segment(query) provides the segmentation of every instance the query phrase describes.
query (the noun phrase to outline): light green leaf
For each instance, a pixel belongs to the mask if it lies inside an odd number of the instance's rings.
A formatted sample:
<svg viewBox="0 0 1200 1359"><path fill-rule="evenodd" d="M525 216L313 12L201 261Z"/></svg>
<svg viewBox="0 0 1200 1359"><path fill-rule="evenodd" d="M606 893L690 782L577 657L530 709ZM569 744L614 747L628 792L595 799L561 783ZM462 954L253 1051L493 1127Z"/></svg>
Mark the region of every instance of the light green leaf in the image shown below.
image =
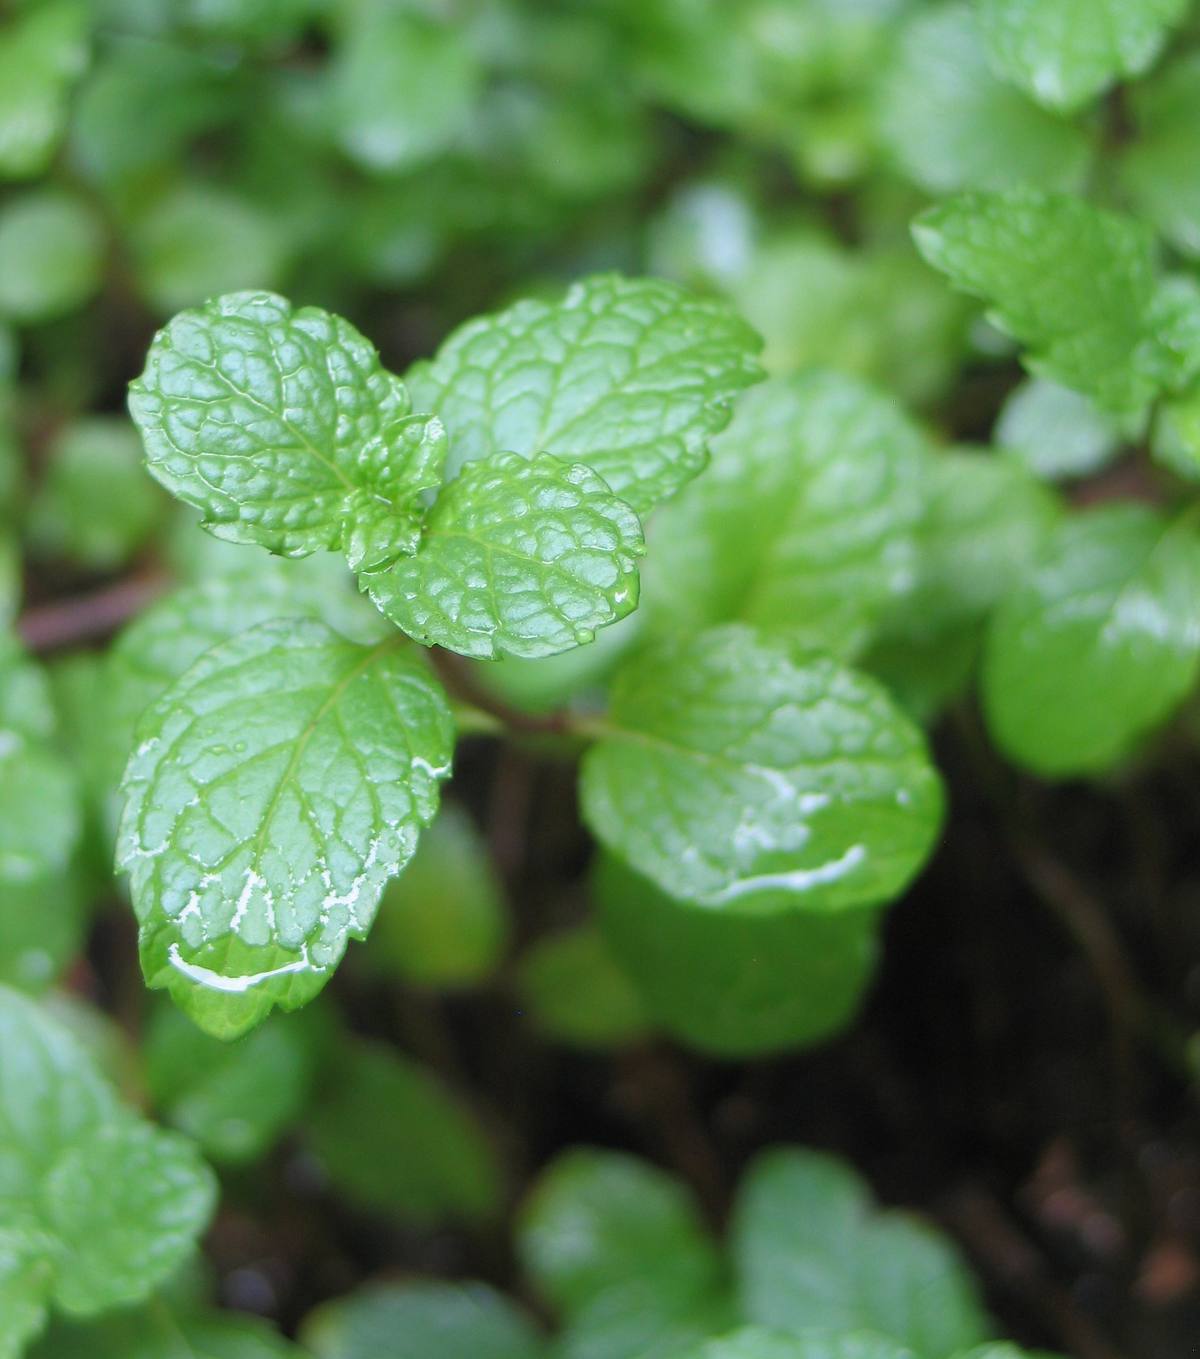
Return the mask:
<svg viewBox="0 0 1200 1359"><path fill-rule="evenodd" d="M581 788L584 817L601 841L672 896L714 909L749 910L767 900L771 909L836 910L883 903L898 894L921 866L937 835L943 795L920 734L875 681L821 657L802 657L746 628L732 625L651 648L618 672L598 741L584 758Z"/></svg>
<svg viewBox="0 0 1200 1359"><path fill-rule="evenodd" d="M85 566L105 572L121 565L145 540L160 517L165 502L142 466L140 443L126 420L116 417L96 416L75 421L57 436L51 450L49 467L30 510L29 532L39 551L52 555L67 556Z"/></svg>
<svg viewBox="0 0 1200 1359"><path fill-rule="evenodd" d="M41 993L57 979L83 947L85 930L84 895L79 872L69 869L49 871L23 882L0 874L0 982L31 993Z"/></svg>
<svg viewBox="0 0 1200 1359"><path fill-rule="evenodd" d="M1151 436L1151 451L1156 462L1189 481L1200 481L1200 385L1180 396L1162 401L1156 409Z"/></svg>
<svg viewBox="0 0 1200 1359"><path fill-rule="evenodd" d="M51 1303L70 1314L87 1315L144 1299L177 1267L207 1223L215 1200L215 1181L187 1141L154 1128L123 1107L73 1037L32 1002L0 986L0 1221L0 1299L6 1303L5 1326L0 1329L0 1357L18 1359L23 1343L40 1331Z"/></svg>
<svg viewBox="0 0 1200 1359"><path fill-rule="evenodd" d="M1119 423L1098 409L1090 399L1068 388L1042 378L1028 378L1009 396L1001 410L992 437L997 446L1016 455L1024 465L1043 479L1054 480L1088 476L1110 463L1123 442Z"/></svg>
<svg viewBox="0 0 1200 1359"><path fill-rule="evenodd" d="M403 874L386 887L372 935L370 948L362 953L361 962L377 971L391 973L411 984L442 988L464 987L481 981L499 964L510 930L502 887L489 860L487 846L467 815L456 804L444 804L436 820L421 837L417 851Z"/></svg>
<svg viewBox="0 0 1200 1359"><path fill-rule="evenodd" d="M9 18L0 34L0 179L34 178L47 170L66 123L69 88L85 69L88 57L89 6L76 0L52 0Z"/></svg>
<svg viewBox="0 0 1200 1359"><path fill-rule="evenodd" d="M400 558L384 569L360 573L360 584L389 619L426 646L436 644L475 658L550 656L592 640L596 629L623 618L637 606L639 584L636 561L645 549L638 515L612 493L600 477L583 464L567 464L545 453L528 460L510 452L468 464L439 496L427 520L421 544L414 555Z"/></svg>
<svg viewBox="0 0 1200 1359"><path fill-rule="evenodd" d="M523 1265L542 1295L571 1318L611 1290L639 1279L653 1281L654 1287L710 1290L719 1276L716 1249L703 1230L696 1206L685 1186L653 1167L627 1154L577 1147L562 1154L543 1171L520 1213L517 1230L517 1246Z"/></svg>
<svg viewBox="0 0 1200 1359"><path fill-rule="evenodd" d="M677 1359L682 1349L736 1325L739 1319L735 1302L724 1279L713 1285L653 1274L628 1278L605 1289L570 1317L558 1340L559 1359Z"/></svg>
<svg viewBox="0 0 1200 1359"><path fill-rule="evenodd" d="M134 735L140 716L206 651L257 624L277 619L315 617L359 643L378 641L388 634L382 619L352 588L352 578L332 556L293 561L244 553L229 546L251 570L224 578L207 569L203 583L176 590L141 614L120 635L103 660L96 702L105 719L88 727L91 743L85 756L94 797L98 800L106 833L115 841L120 813L119 781L135 744ZM189 535L217 547L223 546L189 526Z"/></svg>
<svg viewBox="0 0 1200 1359"><path fill-rule="evenodd" d="M520 958L517 982L521 1000L537 1024L553 1039L584 1049L618 1048L644 1038L650 1030L650 1020L629 976L613 955L603 937L593 926L585 925L541 937Z"/></svg>
<svg viewBox="0 0 1200 1359"><path fill-rule="evenodd" d="M1046 107L1070 113L1082 107L1119 79L1141 75L1154 62L1166 41L1169 29L1183 18L1191 0L976 0L976 10L994 69Z"/></svg>
<svg viewBox="0 0 1200 1359"><path fill-rule="evenodd" d="M142 433L151 472L175 495L203 511L205 526L218 536L294 556L345 545L354 566L382 566L395 554L414 551L420 536L423 492L440 485L445 435L438 420L414 415L403 383L382 368L376 351L347 321L315 308L295 309L273 293L230 294L175 317L154 339L143 375L130 385L130 409ZM386 509L388 533L372 535L370 556L356 538L356 525L368 510Z"/></svg>
<svg viewBox="0 0 1200 1359"><path fill-rule="evenodd" d="M989 68L982 36L967 0L952 0L916 11L898 35L895 52L876 89L876 120L881 138L897 165L913 182L935 195L970 188L1000 190L1027 183L1050 190L1079 188L1091 158L1090 142L1079 128L1043 111L995 76Z"/></svg>
<svg viewBox="0 0 1200 1359"><path fill-rule="evenodd" d="M318 1359L433 1359L538 1359L545 1347L530 1319L511 1302L486 1284L432 1281L374 1286L325 1304L307 1317L302 1329L304 1342Z"/></svg>
<svg viewBox="0 0 1200 1359"><path fill-rule="evenodd" d="M531 458L542 452L591 466L617 495L641 514L677 490L705 466L707 439L726 425L734 396L761 376L755 358L758 338L723 302L695 297L664 281L601 275L572 286L558 304L526 300L503 312L471 321L451 335L432 361L416 365L406 377L416 403L439 414L447 427L456 465L505 450Z"/></svg>
<svg viewBox="0 0 1200 1359"><path fill-rule="evenodd" d="M912 227L916 243L928 262L948 276L956 287L988 302L992 321L1028 349L1027 367L1093 398L1100 407L1118 414L1136 412L1156 394L1158 355L1146 346L1156 286L1152 236L1146 225L1072 197L1046 195L1030 190L1016 190L1003 194L966 194L922 212Z"/></svg>
<svg viewBox="0 0 1200 1359"><path fill-rule="evenodd" d="M143 291L155 309L164 314L200 304L210 297L243 289L272 287L279 281L289 253L288 224L244 198L218 187L183 182L138 219L130 235L134 263Z"/></svg>
<svg viewBox="0 0 1200 1359"><path fill-rule="evenodd" d="M130 875L144 973L152 987L165 987L200 1026L218 1037L233 1037L258 1023L277 1004L293 1010L323 989L351 938L362 939L370 928L384 883L411 859L419 830L436 813L439 782L449 771L454 733L445 697L418 659L391 639L373 647L356 646L316 621L294 620L259 625L205 654L143 717L123 785L126 799L117 860Z"/></svg>
<svg viewBox="0 0 1200 1359"><path fill-rule="evenodd" d="M793 1333L757 1327L747 1327L677 1355L672 1359L917 1359L913 1352L889 1339L866 1330L839 1332L816 1330Z"/></svg>
<svg viewBox="0 0 1200 1359"><path fill-rule="evenodd" d="M242 1313L176 1314L167 1310L160 1299L149 1306L133 1312L124 1312L86 1324L55 1323L45 1338L30 1351L27 1359L308 1359L303 1352L283 1339L266 1323Z"/></svg>
<svg viewBox="0 0 1200 1359"><path fill-rule="evenodd" d="M1140 215L1148 219L1177 249L1193 257L1200 256L1200 53L1190 52L1150 79L1128 91L1129 112L1137 133L1121 151L1117 169L1121 184Z"/></svg>
<svg viewBox="0 0 1200 1359"><path fill-rule="evenodd" d="M927 461L925 441L894 401L849 377L816 370L798 377L773 379L742 399L730 428L713 441L713 462L708 472L656 518L652 527L653 550L647 566L647 604L664 625L686 631L735 618L782 631L804 644L846 656L861 650L882 610L910 587L916 566L916 528L921 512Z"/></svg>
<svg viewBox="0 0 1200 1359"><path fill-rule="evenodd" d="M767 894L747 913L707 910L674 901L610 855L602 857L594 882L603 934L617 960L632 979L649 1014L676 1037L706 1052L725 1057L755 1056L813 1044L833 1034L848 1023L862 999L878 958L877 923L870 913L827 915L787 910L787 901L771 902ZM576 988L575 1008L588 1007L587 992Z"/></svg>
<svg viewBox="0 0 1200 1359"><path fill-rule="evenodd" d="M1064 522L1037 570L1003 605L993 620L987 641L982 678L982 694L989 730L1000 748L1013 759L1043 775L1059 777L1107 768L1127 754L1131 746L1168 715L1194 685L1200 663L1200 539L1187 519L1170 525L1148 507L1125 503L1086 512Z"/></svg>
<svg viewBox="0 0 1200 1359"><path fill-rule="evenodd" d="M889 631L916 637L942 635L980 622L1027 574L1040 555L1061 514L1057 497L1014 460L997 457L987 451L959 448L930 459L925 515L920 530L920 559L915 581L900 610L889 621Z"/></svg>
<svg viewBox="0 0 1200 1359"><path fill-rule="evenodd" d="M462 24L430 17L414 7L399 7L382 3L365 3L350 11L350 27L337 44L330 72L330 116L332 128L344 150L367 170L389 174L435 155L456 140L465 129L482 78Z"/></svg>
<svg viewBox="0 0 1200 1359"><path fill-rule="evenodd" d="M104 263L104 238L101 224L83 199L58 188L40 188L8 201L0 212L0 315L23 325L55 319L77 309L100 288Z"/></svg>
<svg viewBox="0 0 1200 1359"><path fill-rule="evenodd" d="M843 1163L822 1153L780 1148L760 1156L743 1179L734 1213L732 1242L744 1313L752 1322L785 1330L872 1331L912 1350L923 1359L944 1359L985 1339L989 1330L966 1268L951 1243L929 1227L900 1213L876 1212L864 1183Z"/></svg>
<svg viewBox="0 0 1200 1359"><path fill-rule="evenodd" d="M470 1111L421 1067L379 1044L344 1042L329 1079L308 1118L308 1140L326 1175L341 1192L367 1212L390 1214L418 1226L428 1227L449 1221L474 1221L492 1216L500 1203L500 1169L488 1138Z"/></svg>
<svg viewBox="0 0 1200 1359"><path fill-rule="evenodd" d="M197 1141L206 1154L218 1163L243 1164L261 1157L298 1116L311 1090L314 1057L306 1028L295 1021L272 1020L234 1043L226 1044L201 1032L175 1008L166 1004L156 1011L144 1039L147 1090L163 1118Z"/></svg>

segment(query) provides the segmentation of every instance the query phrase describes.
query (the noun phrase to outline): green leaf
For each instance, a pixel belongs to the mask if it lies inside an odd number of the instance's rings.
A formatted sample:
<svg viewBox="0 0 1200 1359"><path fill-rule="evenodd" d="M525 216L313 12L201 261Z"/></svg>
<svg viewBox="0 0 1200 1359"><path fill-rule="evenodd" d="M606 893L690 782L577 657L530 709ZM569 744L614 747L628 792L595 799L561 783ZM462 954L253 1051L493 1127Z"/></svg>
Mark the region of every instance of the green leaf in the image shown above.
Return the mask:
<svg viewBox="0 0 1200 1359"><path fill-rule="evenodd" d="M650 1027L648 1016L627 972L614 957L603 937L593 926L585 925L542 937L519 959L518 993L537 1024L553 1039L584 1049L605 1049L626 1046L646 1036Z"/></svg>
<svg viewBox="0 0 1200 1359"><path fill-rule="evenodd" d="M996 70L1045 106L1069 113L1081 108L1119 79L1138 76L1148 69L1160 53L1172 26L1181 21L1191 0L976 0L977 12L990 59Z"/></svg>
<svg viewBox="0 0 1200 1359"><path fill-rule="evenodd" d="M420 536L423 492L439 485L446 446L439 421L414 414L404 384L381 367L376 351L347 321L315 308L294 308L274 294L242 292L211 300L202 308L180 313L154 339L143 375L130 385L130 409L142 433L151 472L175 495L203 511L205 527L218 536L294 556L345 545L353 566L382 566L395 554L414 551ZM368 552L358 537L358 522L370 511L386 514L387 534L375 527Z"/></svg>
<svg viewBox="0 0 1200 1359"><path fill-rule="evenodd" d="M0 986L0 1220L0 1292L6 1324L0 1332L0 1357L18 1359L26 1342L42 1329L50 1303L71 1314L85 1316L145 1298L177 1267L209 1220L215 1199L214 1179L186 1140L159 1131L123 1107L75 1040L32 1002Z"/></svg>
<svg viewBox="0 0 1200 1359"><path fill-rule="evenodd" d="M1165 719L1194 685L1200 660L1200 539L1186 518L1171 526L1147 506L1124 504L1088 511L1064 522L1037 570L1003 605L993 620L987 641L982 678L982 694L989 730L1000 748L1014 760L1043 775L1056 777L1105 769L1121 759L1146 732Z"/></svg>
<svg viewBox="0 0 1200 1359"><path fill-rule="evenodd" d="M722 302L697 298L664 281L601 275L572 286L558 304L526 300L503 312L471 321L450 336L433 360L416 365L406 377L417 405L438 412L448 431L456 465L499 452L514 452L530 459L542 452L591 466L616 494L641 515L697 474L706 462L706 441L729 421L731 400L761 375L755 359L758 337Z"/></svg>
<svg viewBox="0 0 1200 1359"><path fill-rule="evenodd" d="M469 986L486 978L499 963L507 942L509 924L503 889L490 862L487 847L468 816L455 804L444 804L435 822L422 834L416 853L403 874L386 887L368 950L362 953L363 964L420 986L451 988Z"/></svg>
<svg viewBox="0 0 1200 1359"><path fill-rule="evenodd" d="M89 6L76 0L60 0L28 8L24 14L8 18L4 29L0 31L0 179L32 179L47 170L66 123L69 88L84 70L88 59Z"/></svg>
<svg viewBox="0 0 1200 1359"><path fill-rule="evenodd" d="M735 1325L739 1318L734 1300L725 1282L699 1287L693 1282L652 1275L628 1279L609 1287L572 1315L558 1339L558 1355L563 1359L675 1359L683 1349Z"/></svg>
<svg viewBox="0 0 1200 1359"><path fill-rule="evenodd" d="M270 1325L242 1313L176 1314L168 1311L158 1298L148 1307L132 1312L125 1312L86 1324L55 1323L45 1338L30 1351L27 1359L308 1359L302 1351L285 1341Z"/></svg>
<svg viewBox="0 0 1200 1359"><path fill-rule="evenodd" d="M431 1281L389 1285L376 1285L323 1305L307 1318L302 1329L304 1342L318 1359L441 1359L539 1359L545 1347L530 1319L511 1302L486 1284Z"/></svg>
<svg viewBox="0 0 1200 1359"><path fill-rule="evenodd" d="M140 443L126 420L118 417L94 416L69 424L54 440L49 468L30 509L29 531L37 548L47 555L67 556L85 566L105 572L120 566L142 545L159 520L164 501L142 466Z"/></svg>
<svg viewBox="0 0 1200 1359"><path fill-rule="evenodd" d="M0 872L0 982L31 993L39 993L54 982L83 948L85 930L84 894L79 873L69 868L58 871L48 871L28 880L17 880Z"/></svg>
<svg viewBox="0 0 1200 1359"><path fill-rule="evenodd" d="M677 1355L674 1359L917 1359L913 1352L889 1339L866 1330L838 1332L813 1330L795 1334L758 1327L745 1327L737 1331Z"/></svg>
<svg viewBox="0 0 1200 1359"><path fill-rule="evenodd" d="M1120 414L1138 411L1156 394L1156 357L1146 346L1156 286L1152 234L1143 223L1100 209L1080 199L1016 189L1006 194L966 194L927 210L916 219L912 231L921 254L959 288L988 302L992 321L1028 349L1027 366L1039 376L1050 378L1093 398L1103 409Z"/></svg>
<svg viewBox="0 0 1200 1359"><path fill-rule="evenodd" d="M940 636L982 621L1033 567L1056 525L1061 508L1055 495L1014 460L994 456L989 451L960 448L930 459L927 500L920 532L920 558L915 580L900 610L889 621L889 629L918 637Z"/></svg>
<svg viewBox="0 0 1200 1359"><path fill-rule="evenodd" d="M1187 53L1163 71L1128 92L1129 114L1137 133L1122 150L1117 166L1121 185L1140 215L1148 219L1177 249L1193 257L1200 256L1200 53Z"/></svg>
<svg viewBox="0 0 1200 1359"><path fill-rule="evenodd" d="M754 914L702 909L675 901L609 855L602 857L594 882L603 934L624 971L635 981L644 1008L672 1035L704 1052L727 1058L761 1055L812 1044L830 1036L849 1022L862 999L877 961L876 920L868 913L825 915L787 910L787 900L772 901L768 893L752 907ZM590 1007L589 993L577 986L573 1003L578 1010Z"/></svg>
<svg viewBox="0 0 1200 1359"><path fill-rule="evenodd" d="M207 1036L170 1005L156 1010L144 1040L147 1088L163 1118L194 1139L213 1161L236 1165L254 1161L267 1151L296 1119L309 1096L315 1058L305 1030L298 1022L270 1021L231 1045Z"/></svg>
<svg viewBox="0 0 1200 1359"><path fill-rule="evenodd" d="M820 1153L781 1148L761 1155L742 1180L733 1219L732 1242L744 1313L752 1322L785 1330L872 1331L910 1348L923 1359L944 1359L987 1338L988 1327L965 1266L950 1243L932 1229L900 1213L875 1211L864 1183L842 1162Z"/></svg>
<svg viewBox="0 0 1200 1359"><path fill-rule="evenodd" d="M601 841L672 896L713 908L752 911L765 900L771 909L837 910L885 902L902 891L932 848L941 819L942 794L920 734L874 681L827 658L800 656L742 626L732 625L651 648L618 672L598 742L584 758L581 789L584 818Z"/></svg>
<svg viewBox="0 0 1200 1359"><path fill-rule="evenodd" d="M718 1278L717 1252L702 1227L696 1206L685 1186L653 1167L627 1154L577 1147L562 1154L543 1171L521 1211L517 1228L517 1247L523 1265L542 1295L571 1318L610 1290L640 1279L653 1281L655 1287L677 1285L708 1290Z"/></svg>
<svg viewBox="0 0 1200 1359"><path fill-rule="evenodd" d="M143 717L123 785L126 801L118 847L118 862L130 875L144 973L151 987L165 987L200 1026L217 1037L233 1037L259 1023L274 1005L297 1008L323 989L350 939L366 937L384 884L411 859L419 831L436 813L439 782L449 771L454 733L445 697L419 660L391 639L371 648L354 645L314 620L291 620L259 625L205 654Z"/></svg>
<svg viewBox="0 0 1200 1359"><path fill-rule="evenodd" d="M0 211L0 316L25 324L53 320L77 309L100 288L104 263L104 240L102 226L84 199L59 188L42 188L9 200Z"/></svg>
<svg viewBox="0 0 1200 1359"><path fill-rule="evenodd" d="M426 16L413 7L398 7L379 2L362 4L350 10L350 26L337 45L329 74L330 124L343 149L366 170L390 174L443 152L464 131L481 82L481 73L461 24Z"/></svg>
<svg viewBox="0 0 1200 1359"><path fill-rule="evenodd" d="M1080 187L1092 155L1088 139L1079 128L1036 107L991 72L978 24L966 0L954 0L916 11L899 34L893 58L884 71L876 91L876 119L880 136L894 161L909 179L933 195L969 188L999 190L1026 184L1048 189L1070 190Z"/></svg>
<svg viewBox="0 0 1200 1359"><path fill-rule="evenodd" d="M390 1214L418 1226L428 1227L449 1221L474 1221L492 1216L500 1203L500 1170L486 1134L467 1108L424 1069L382 1045L361 1042L353 1045L344 1040L327 1087L322 1090L307 1122L308 1140L326 1175L343 1194L367 1212Z"/></svg>
<svg viewBox="0 0 1200 1359"><path fill-rule="evenodd" d="M386 626L369 604L354 594L351 577L332 556L293 561L245 553L228 546L250 570L223 579L206 564L203 583L176 590L141 614L122 632L102 662L99 688L95 700L104 721L90 723L87 733L92 743L85 757L106 832L115 843L120 814L119 783L135 743L135 730L142 715L205 651L260 623L282 618L315 617L360 643L382 640ZM224 546L188 525L188 535L219 548Z"/></svg>
<svg viewBox="0 0 1200 1359"><path fill-rule="evenodd" d="M166 314L203 303L208 298L242 289L271 287L279 281L290 250L286 224L244 198L218 187L183 182L139 218L130 235L137 276L146 296L157 311Z"/></svg>
<svg viewBox="0 0 1200 1359"><path fill-rule="evenodd" d="M1041 378L1028 378L1015 390L1002 407L992 437L996 445L1016 455L1025 466L1042 478L1052 480L1085 477L1105 467L1115 457L1123 441L1119 423L1098 409L1090 399L1068 388Z"/></svg>
<svg viewBox="0 0 1200 1359"><path fill-rule="evenodd" d="M809 646L847 656L861 650L881 612L909 588L916 565L916 528L921 513L927 458L925 441L894 401L849 377L816 370L800 376L774 379L744 397L728 430L713 441L713 463L708 472L656 518L652 530L654 550L647 566L647 603L663 623L685 631L736 618L781 631Z"/></svg>
<svg viewBox="0 0 1200 1359"><path fill-rule="evenodd" d="M437 644L478 659L549 656L591 641L597 629L620 619L636 608L639 585L636 561L645 549L638 515L612 493L600 477L583 464L568 464L544 453L527 460L509 452L468 464L439 496L427 520L421 545L413 556L401 557L382 570L361 572L360 583L387 618L425 645Z"/></svg>

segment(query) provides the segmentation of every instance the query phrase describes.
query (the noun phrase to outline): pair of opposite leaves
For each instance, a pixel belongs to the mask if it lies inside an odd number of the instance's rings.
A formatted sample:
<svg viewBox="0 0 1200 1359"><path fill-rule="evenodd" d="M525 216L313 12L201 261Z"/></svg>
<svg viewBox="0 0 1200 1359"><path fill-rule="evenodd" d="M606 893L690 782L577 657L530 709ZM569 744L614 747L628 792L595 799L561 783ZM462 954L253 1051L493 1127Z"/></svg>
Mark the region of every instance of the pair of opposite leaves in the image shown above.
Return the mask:
<svg viewBox="0 0 1200 1359"><path fill-rule="evenodd" d="M697 473L737 391L758 377L754 335L725 307L659 282L599 278L572 289L558 307L532 302L467 325L409 379L419 402L438 415L413 416L408 395L346 322L260 294L232 296L178 317L157 339L132 402L156 476L203 511L215 533L293 554L340 546L374 600L411 635L478 655L553 653L634 606L641 513ZM201 1025L229 1037L258 1022L272 1005L298 1006L322 987L349 940L369 929L384 882L403 868L436 810L438 782L450 771L454 729L445 697L417 654L394 633L372 646L353 645L312 620L264 623L205 654L146 715L128 771L119 857L131 876L148 980L170 988ZM822 890L824 906L884 901L921 861L938 822L939 791L918 736L870 682L830 662L806 663L746 628L730 628L665 648L628 668L584 772L585 815L596 833L667 890L714 906L772 888ZM447 428L459 473L427 504L444 470ZM863 816L883 848L856 843ZM725 845L728 862L699 851L708 841Z"/></svg>

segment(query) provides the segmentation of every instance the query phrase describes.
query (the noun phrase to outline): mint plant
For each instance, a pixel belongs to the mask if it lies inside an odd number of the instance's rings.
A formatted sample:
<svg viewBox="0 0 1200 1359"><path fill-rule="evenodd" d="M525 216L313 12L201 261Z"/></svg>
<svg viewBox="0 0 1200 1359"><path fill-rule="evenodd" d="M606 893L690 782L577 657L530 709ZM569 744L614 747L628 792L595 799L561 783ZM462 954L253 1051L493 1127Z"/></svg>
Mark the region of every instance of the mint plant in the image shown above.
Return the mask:
<svg viewBox="0 0 1200 1359"><path fill-rule="evenodd" d="M1189 0L12 0L0 6L0 1359L1192 1359L1200 1319L1195 759L1200 665L1200 14Z"/></svg>

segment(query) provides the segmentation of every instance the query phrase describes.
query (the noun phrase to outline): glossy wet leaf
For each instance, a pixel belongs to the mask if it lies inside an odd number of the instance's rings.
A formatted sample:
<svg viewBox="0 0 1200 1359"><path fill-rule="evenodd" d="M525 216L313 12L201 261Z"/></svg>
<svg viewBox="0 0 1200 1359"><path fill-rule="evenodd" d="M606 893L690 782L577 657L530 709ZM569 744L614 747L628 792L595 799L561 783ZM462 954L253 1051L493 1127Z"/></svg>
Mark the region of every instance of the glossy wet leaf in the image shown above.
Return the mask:
<svg viewBox="0 0 1200 1359"><path fill-rule="evenodd" d="M782 632L808 646L846 656L860 650L880 614L910 586L917 562L916 530L922 507L928 451L920 433L892 399L846 376L818 370L794 377L773 379L742 398L731 426L713 441L713 460L708 472L654 520L647 570L647 605L668 626L686 630L736 618Z"/></svg>
<svg viewBox="0 0 1200 1359"><path fill-rule="evenodd" d="M982 676L984 710L992 737L1007 756L1043 775L1058 777L1110 768L1178 705L1193 686L1200 660L1200 540L1187 520L1171 525L1150 508L1126 503L1094 510L1065 521L1033 576L1005 602L990 627Z"/></svg>
<svg viewBox="0 0 1200 1359"><path fill-rule="evenodd" d="M446 699L419 659L392 640L368 647L352 644L314 620L262 623L203 656L143 717L123 784L126 800L118 847L118 862L130 875L144 973L151 987L165 987L199 1025L219 1037L233 1037L258 1023L276 1004L295 1009L323 989L351 939L366 937L385 882L403 868L415 849L418 832L436 813L439 781L449 772L453 734Z"/></svg>
<svg viewBox="0 0 1200 1359"><path fill-rule="evenodd" d="M270 292L233 293L177 315L154 339L143 375L130 385L130 410L143 435L149 469L174 495L202 510L205 526L218 536L295 556L344 545L354 565L381 565L395 554L415 550L423 514L422 493L440 484L446 442L438 420L414 415L404 384L384 369L373 346L345 320L316 308L298 308ZM381 509L387 510L386 533L376 521ZM360 523L374 531L362 542Z"/></svg>
<svg viewBox="0 0 1200 1359"><path fill-rule="evenodd" d="M0 986L0 1299L6 1303L6 1325L0 1331L0 1356L18 1359L24 1342L40 1332L51 1305L68 1314L86 1316L144 1299L169 1275L191 1249L212 1212L216 1186L188 1141L156 1129L125 1107L72 1036L32 1002Z"/></svg>
<svg viewBox="0 0 1200 1359"><path fill-rule="evenodd" d="M1092 154L1082 129L1039 108L989 69L985 44L969 0L952 0L916 10L899 33L894 53L875 92L876 118L881 136L893 160L912 181L931 193L942 194L968 188L1000 190L1028 183L1046 189L1072 189L1080 186Z"/></svg>
<svg viewBox="0 0 1200 1359"><path fill-rule="evenodd" d="M992 320L1025 347L1027 366L1039 376L1053 379L1094 399L1101 408L1117 413L1136 412L1156 394L1155 357L1148 349L1148 327L1156 289L1152 233L1140 221L1100 209L1081 199L1043 194L1023 189L1001 194L966 194L927 210L917 218L912 229L918 246L928 262L948 276L954 286L987 302Z"/></svg>
<svg viewBox="0 0 1200 1359"><path fill-rule="evenodd" d="M441 493L430 512L419 548L378 571L362 571L359 582L387 617L424 645L436 644L475 658L546 657L593 640L595 630L620 619L636 608L639 584L636 561L645 549L638 517L589 467L543 454L527 459L510 452L468 464Z"/></svg>
<svg viewBox="0 0 1200 1359"><path fill-rule="evenodd" d="M536 1024L550 1038L578 1048L603 1050L630 1044L648 1035L651 1022L629 975L611 951L601 934L592 926L586 925L543 936L519 960L518 990L523 1006Z"/></svg>
<svg viewBox="0 0 1200 1359"><path fill-rule="evenodd" d="M503 312L473 320L453 333L431 361L417 364L406 377L415 403L440 415L448 431L455 465L505 450L531 458L542 452L593 467L615 494L641 514L677 490L705 466L707 440L727 424L734 396L761 376L754 358L759 340L724 302L696 297L665 281L601 275L572 286L558 303L525 300Z"/></svg>
<svg viewBox="0 0 1200 1359"><path fill-rule="evenodd" d="M712 909L753 912L765 900L771 909L836 910L883 903L899 893L921 866L937 835L943 795L920 734L876 682L827 658L800 654L745 627L730 625L648 649L618 672L597 743L586 754L580 783L584 819L602 842L670 895Z"/></svg>
<svg viewBox="0 0 1200 1359"><path fill-rule="evenodd" d="M789 910L787 900L772 902L768 894L745 912L710 910L675 901L611 856L604 856L594 879L601 929L614 957L636 985L638 997L650 1016L675 1037L701 1051L728 1058L762 1055L818 1043L849 1023L865 994L879 954L876 919L869 913L819 914ZM589 1008L579 987L576 1009Z"/></svg>
<svg viewBox="0 0 1200 1359"><path fill-rule="evenodd" d="M383 1044L345 1045L306 1122L307 1139L324 1173L337 1190L368 1213L391 1215L407 1223L426 1228L448 1222L472 1222L492 1216L500 1205L501 1171L489 1139L474 1114L431 1073Z"/></svg>
<svg viewBox="0 0 1200 1359"><path fill-rule="evenodd" d="M711 1287L717 1276L716 1250L704 1233L697 1208L686 1187L661 1171L627 1154L580 1147L562 1154L544 1170L523 1206L517 1228L517 1246L524 1267L542 1295L571 1318L609 1291L639 1279L652 1279L657 1286Z"/></svg>
<svg viewBox="0 0 1200 1359"><path fill-rule="evenodd" d="M1115 81L1140 75L1153 63L1167 40L1169 29L1185 16L1190 0L977 0L976 11L992 64L999 73L1046 107L1071 112L1092 100Z"/></svg>
<svg viewBox="0 0 1200 1359"><path fill-rule="evenodd" d="M927 1359L945 1359L984 1340L989 1329L965 1266L952 1245L932 1228L901 1213L877 1211L865 1185L849 1167L830 1155L796 1149L780 1149L760 1154L741 1181L732 1226L732 1248L743 1310L750 1321L784 1330L873 1331Z"/></svg>
<svg viewBox="0 0 1200 1359"><path fill-rule="evenodd" d="M376 1359L385 1354L391 1359L537 1359L546 1351L543 1341L531 1320L510 1300L484 1283L416 1282L373 1286L321 1306L305 1320L302 1331L305 1344L318 1359Z"/></svg>

